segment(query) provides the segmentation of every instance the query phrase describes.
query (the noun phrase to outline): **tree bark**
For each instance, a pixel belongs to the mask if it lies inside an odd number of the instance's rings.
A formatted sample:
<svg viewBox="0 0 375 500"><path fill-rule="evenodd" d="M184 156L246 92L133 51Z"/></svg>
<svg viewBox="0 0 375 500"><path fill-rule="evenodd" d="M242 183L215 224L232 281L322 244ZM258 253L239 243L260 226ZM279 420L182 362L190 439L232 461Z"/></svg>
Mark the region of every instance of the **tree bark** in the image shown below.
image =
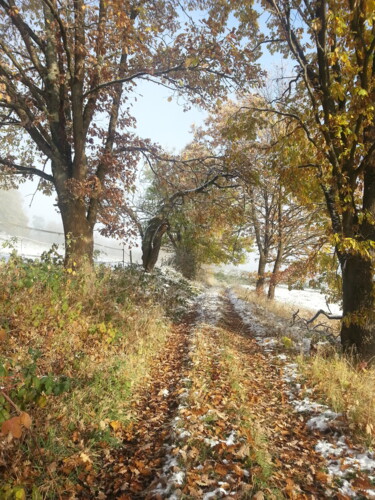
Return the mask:
<svg viewBox="0 0 375 500"><path fill-rule="evenodd" d="M341 331L341 340L344 351L358 354L362 359L369 359L375 356L375 344L374 299L373 271L371 261L359 255L349 255L346 260L342 270L343 278L343 321Z"/></svg>
<svg viewBox="0 0 375 500"><path fill-rule="evenodd" d="M284 250L283 226L283 222L282 218L283 214L282 209L282 189L280 184L278 192L278 203L277 201L278 209L277 221L278 233L278 238L277 253L272 273L270 280L268 292L268 299L274 301L276 284L277 284L278 274L282 263Z"/></svg>
<svg viewBox="0 0 375 500"><path fill-rule="evenodd" d="M142 242L142 259L144 270L151 273L158 259L161 246L163 236L169 228L169 224L168 220L160 216L157 216L150 220L146 229L144 235Z"/></svg>
<svg viewBox="0 0 375 500"><path fill-rule="evenodd" d="M265 277L265 272L267 261L267 257L266 253L263 252L259 252L258 274L256 284L256 293L260 295L264 293Z"/></svg>
<svg viewBox="0 0 375 500"><path fill-rule="evenodd" d="M347 255L342 260L343 304L343 321L341 331L341 341L345 352L352 351L362 359L375 359L375 286L374 282L375 268L375 252L373 247L367 256L363 251ZM357 233L357 238L360 243L371 242L375 245L375 226L373 222L375 215L375 152L368 164L364 174L363 212L369 216L360 224Z"/></svg>
<svg viewBox="0 0 375 500"><path fill-rule="evenodd" d="M278 247L277 255L275 260L273 269L269 284L268 295L267 295L269 300L274 300L275 294L275 289L277 284L278 276L282 262L283 252L283 243L284 242L280 241Z"/></svg>
<svg viewBox="0 0 375 500"><path fill-rule="evenodd" d="M93 265L94 240L93 235L94 226L88 222L84 202L81 200L77 200L66 197L63 201L59 202L59 206L63 223L65 238L65 259L64 263L66 268L78 268L87 267L91 268Z"/></svg>

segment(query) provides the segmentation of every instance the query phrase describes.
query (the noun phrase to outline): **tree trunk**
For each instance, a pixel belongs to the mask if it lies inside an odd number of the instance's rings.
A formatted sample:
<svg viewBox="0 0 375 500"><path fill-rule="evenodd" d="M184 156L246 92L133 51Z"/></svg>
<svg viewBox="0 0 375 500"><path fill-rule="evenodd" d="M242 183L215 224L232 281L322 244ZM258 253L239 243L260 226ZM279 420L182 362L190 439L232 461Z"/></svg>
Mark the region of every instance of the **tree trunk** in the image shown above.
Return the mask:
<svg viewBox="0 0 375 500"><path fill-rule="evenodd" d="M264 294L265 276L265 270L267 262L267 256L264 252L260 252L259 254L258 273L256 284L256 293L260 295Z"/></svg>
<svg viewBox="0 0 375 500"><path fill-rule="evenodd" d="M146 229L142 242L142 260L144 269L149 272L153 270L158 258L161 246L163 236L168 229L169 228L169 224L168 220L160 216L157 216L150 220Z"/></svg>
<svg viewBox="0 0 375 500"><path fill-rule="evenodd" d="M281 241L278 246L278 250L272 273L270 280L268 292L268 299L270 300L274 300L275 294L275 289L277 284L278 278L278 273L279 273L282 262L283 248L283 244Z"/></svg>
<svg viewBox="0 0 375 500"><path fill-rule="evenodd" d="M84 266L93 267L93 255L94 245L93 232L94 226L88 222L86 215L86 210L83 201L66 197L65 200L59 203L64 230L65 240L65 267L70 268L81 268Z"/></svg>
<svg viewBox="0 0 375 500"><path fill-rule="evenodd" d="M362 359L369 359L375 357L375 323L374 300L373 266L371 261L359 255L350 255L346 259L342 269L343 289L343 321L341 331L341 341L345 352L352 352L358 355Z"/></svg>
<svg viewBox="0 0 375 500"><path fill-rule="evenodd" d="M366 255L363 250L354 254L344 255L342 259L343 301L343 321L341 331L341 341L345 351L353 351L362 359L368 360L375 359L375 285L374 281L375 269L375 250L368 247L368 254ZM368 215L357 230L357 234L359 243L371 242L375 247L375 226L373 222L375 215L375 153L367 165L364 176L363 212ZM373 132L375 136L375 126Z"/></svg>
<svg viewBox="0 0 375 500"><path fill-rule="evenodd" d="M282 194L282 188L280 183L278 194L278 215L277 219L278 229L278 240L277 253L272 273L270 280L268 292L268 300L274 300L275 294L275 289L277 285L278 275L282 262L284 250L283 231Z"/></svg>
<svg viewBox="0 0 375 500"><path fill-rule="evenodd" d="M175 254L172 260L175 268L180 271L183 276L188 279L192 279L196 278L199 268L194 253L182 247L175 248Z"/></svg>

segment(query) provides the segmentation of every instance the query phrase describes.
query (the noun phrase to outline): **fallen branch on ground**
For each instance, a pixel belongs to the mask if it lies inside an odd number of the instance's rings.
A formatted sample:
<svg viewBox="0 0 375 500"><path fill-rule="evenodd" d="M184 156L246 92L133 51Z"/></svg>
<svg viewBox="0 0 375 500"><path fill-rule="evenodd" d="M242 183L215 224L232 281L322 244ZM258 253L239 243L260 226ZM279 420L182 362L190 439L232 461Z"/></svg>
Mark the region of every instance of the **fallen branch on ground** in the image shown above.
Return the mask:
<svg viewBox="0 0 375 500"><path fill-rule="evenodd" d="M316 324L318 325L311 326L315 319L319 317L322 314L330 320L337 320L342 319L342 315L330 315L323 310L319 310L311 319L307 319L299 316L299 308L292 316L291 326L296 325L305 327L308 331L320 334L326 338L326 340L332 344L336 344L337 339L333 332L332 328L326 324L322 323Z"/></svg>
<svg viewBox="0 0 375 500"><path fill-rule="evenodd" d="M330 320L340 320L342 319L342 315L331 315L327 314L324 310L319 310L311 319L306 321L306 323L307 325L312 323L318 316L322 314L325 316Z"/></svg>

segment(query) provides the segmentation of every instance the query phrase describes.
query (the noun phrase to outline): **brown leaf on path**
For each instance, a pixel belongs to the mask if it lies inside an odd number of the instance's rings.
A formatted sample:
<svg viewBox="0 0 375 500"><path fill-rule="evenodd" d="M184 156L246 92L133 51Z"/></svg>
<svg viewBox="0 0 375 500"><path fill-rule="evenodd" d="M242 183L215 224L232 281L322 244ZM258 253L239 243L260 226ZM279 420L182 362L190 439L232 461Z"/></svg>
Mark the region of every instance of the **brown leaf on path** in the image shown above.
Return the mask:
<svg viewBox="0 0 375 500"><path fill-rule="evenodd" d="M22 426L19 415L11 418L2 423L1 434L6 435L10 433L14 438L20 438L22 435Z"/></svg>
<svg viewBox="0 0 375 500"><path fill-rule="evenodd" d="M327 474L321 471L317 471L315 474L315 478L320 482L326 484L330 482L330 476Z"/></svg>
<svg viewBox="0 0 375 500"><path fill-rule="evenodd" d="M364 477L359 476L353 480L352 485L354 488L361 489L373 489L374 486L371 482L369 478L364 476Z"/></svg>
<svg viewBox="0 0 375 500"><path fill-rule="evenodd" d="M287 495L288 498L295 499L297 498L296 489L296 484L294 483L292 479L288 478L286 480L286 485L284 489L284 491Z"/></svg>
<svg viewBox="0 0 375 500"><path fill-rule="evenodd" d="M228 467L222 464L216 464L214 468L215 472L221 476L226 476L228 472Z"/></svg>
<svg viewBox="0 0 375 500"><path fill-rule="evenodd" d="M29 414L25 412L22 412L19 417L20 421L20 422L25 428L30 429L32 424L32 420Z"/></svg>
<svg viewBox="0 0 375 500"><path fill-rule="evenodd" d="M264 493L262 491L258 491L257 493L252 496L252 500L264 500L265 498Z"/></svg>

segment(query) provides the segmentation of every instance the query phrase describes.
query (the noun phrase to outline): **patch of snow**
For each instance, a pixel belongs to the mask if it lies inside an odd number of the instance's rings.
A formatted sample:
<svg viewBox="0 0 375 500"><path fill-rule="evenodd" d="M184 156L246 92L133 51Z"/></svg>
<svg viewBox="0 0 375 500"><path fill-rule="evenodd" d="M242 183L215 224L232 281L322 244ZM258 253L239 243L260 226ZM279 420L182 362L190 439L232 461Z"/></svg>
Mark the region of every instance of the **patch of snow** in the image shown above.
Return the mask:
<svg viewBox="0 0 375 500"><path fill-rule="evenodd" d="M282 360L286 360L288 359L286 355L284 354L278 354L276 357Z"/></svg>
<svg viewBox="0 0 375 500"><path fill-rule="evenodd" d="M317 430L321 432L325 432L329 430L332 425L332 421L337 418L340 414L337 413L330 410L325 411L325 412L311 418L307 421L306 426L311 430Z"/></svg>
<svg viewBox="0 0 375 500"><path fill-rule="evenodd" d="M181 439L183 439L192 435L191 434L188 430L182 430L182 431L178 433L179 435L177 436Z"/></svg>
<svg viewBox="0 0 375 500"><path fill-rule="evenodd" d="M211 492L205 493L202 500L206 500L215 499L221 498L228 495L229 493L224 489L220 487Z"/></svg>
<svg viewBox="0 0 375 500"><path fill-rule="evenodd" d="M345 480L343 480L343 484L340 488L339 490L341 494L351 497L355 497L357 496L355 491L350 487L350 485L349 481Z"/></svg>
<svg viewBox="0 0 375 500"><path fill-rule="evenodd" d="M205 437L204 442L207 444L212 448L219 444L220 442L221 441L211 438L206 438Z"/></svg>
<svg viewBox="0 0 375 500"><path fill-rule="evenodd" d="M197 302L199 306L199 312L198 323L204 323L212 325L216 325L221 317L223 308L223 299L220 294L219 290L214 288L207 291L202 294L197 298Z"/></svg>
<svg viewBox="0 0 375 500"><path fill-rule="evenodd" d="M271 347L275 347L278 343L276 339L272 337L266 337L258 340L258 343L262 346L267 348Z"/></svg>
<svg viewBox="0 0 375 500"><path fill-rule="evenodd" d="M304 337L300 343L299 344L302 352L306 353L310 353L311 347L311 339L309 338Z"/></svg>
<svg viewBox="0 0 375 500"><path fill-rule="evenodd" d="M171 482L172 482L177 485L181 486L184 482L185 478L185 474L183 471L179 471L179 472L174 473L171 478Z"/></svg>
<svg viewBox="0 0 375 500"><path fill-rule="evenodd" d="M228 293L228 297L235 310L240 316L244 324L247 325L254 335L260 337L264 337L267 335L267 331L265 327L261 325L259 321L255 320L254 306L248 302L238 298L231 289Z"/></svg>
<svg viewBox="0 0 375 500"><path fill-rule="evenodd" d="M346 444L344 436L340 436L334 444L325 440L318 441L315 450L323 456L327 461L327 468L328 474L334 478L339 478L343 482L339 492L352 498L358 498L357 492L352 489L351 484L351 479L346 476L350 475L351 478L361 472L375 473L375 461L374 456L371 452L365 453L361 453L351 448ZM375 498L375 485L374 488L362 490L368 498Z"/></svg>
<svg viewBox="0 0 375 500"><path fill-rule="evenodd" d="M227 446L230 446L235 444L235 438L236 434L233 430L230 435L226 440L227 441L224 441Z"/></svg>
<svg viewBox="0 0 375 500"><path fill-rule="evenodd" d="M297 367L298 367L296 363L288 363L283 366L283 374L282 379L287 382L290 383L294 382L297 378L298 376Z"/></svg>
<svg viewBox="0 0 375 500"><path fill-rule="evenodd" d="M324 295L317 290L306 288L303 290L289 290L286 285L277 285L275 295L275 300L279 302L286 303L293 306L302 307L316 311L320 309L327 310L327 304ZM333 314L339 314L342 312L338 304L330 304L330 309ZM250 285L242 285L242 287L251 290L255 290L255 287Z"/></svg>
<svg viewBox="0 0 375 500"><path fill-rule="evenodd" d="M336 446L331 443L325 440L319 440L316 445L315 450L319 453L325 458L330 458L328 457L334 456L338 457L343 455L343 453L347 452L348 448L343 438L336 441Z"/></svg>
<svg viewBox="0 0 375 500"><path fill-rule="evenodd" d="M302 400L295 400L291 402L292 404L295 408L295 412L300 413L312 413L323 409L328 407L324 406L311 400L307 397L306 397Z"/></svg>

